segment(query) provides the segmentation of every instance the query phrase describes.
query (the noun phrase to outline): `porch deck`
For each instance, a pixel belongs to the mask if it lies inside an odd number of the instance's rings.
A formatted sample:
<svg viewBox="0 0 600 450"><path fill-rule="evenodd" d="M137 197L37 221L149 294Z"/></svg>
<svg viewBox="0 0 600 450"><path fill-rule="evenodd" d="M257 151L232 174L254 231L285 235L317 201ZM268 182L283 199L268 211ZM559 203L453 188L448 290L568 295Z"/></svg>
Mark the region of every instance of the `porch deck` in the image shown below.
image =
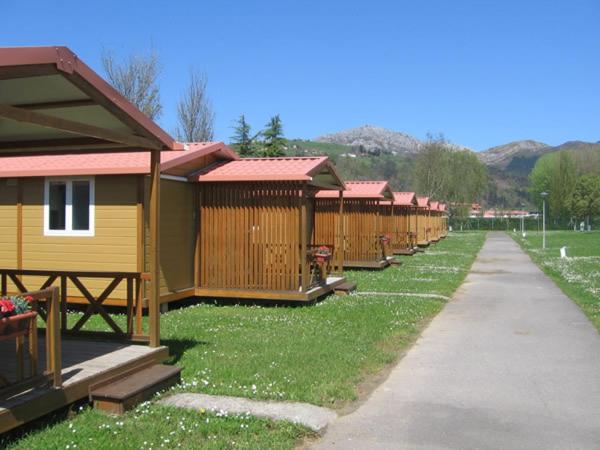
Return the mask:
<svg viewBox="0 0 600 450"><path fill-rule="evenodd" d="M43 380L24 391L13 393L0 389L0 434L88 396L90 387L94 385L125 373L139 366L150 363L159 363L168 359L168 350L165 346L153 348L149 346L97 341L62 339L62 387L58 389L52 388ZM0 353L8 356L2 358L0 373L11 382L16 380L16 357L9 357L14 354L15 341L1 341L0 346ZM46 358L45 351L45 338L39 336L40 374L44 370ZM29 361L25 360L25 373L28 373Z"/></svg>
<svg viewBox="0 0 600 450"><path fill-rule="evenodd" d="M366 261L344 261L344 268L355 269L367 269L382 270L390 266L391 262L394 258L392 257L388 257L384 260L372 261L374 260Z"/></svg>
<svg viewBox="0 0 600 450"><path fill-rule="evenodd" d="M202 297L215 298L246 299L249 300L297 301L304 302L311 301L329 293L333 292L336 287L346 282L346 278L342 276L329 276L325 284L316 286L305 292L293 291L260 290L246 289L234 289L200 288L196 288L196 296Z"/></svg>

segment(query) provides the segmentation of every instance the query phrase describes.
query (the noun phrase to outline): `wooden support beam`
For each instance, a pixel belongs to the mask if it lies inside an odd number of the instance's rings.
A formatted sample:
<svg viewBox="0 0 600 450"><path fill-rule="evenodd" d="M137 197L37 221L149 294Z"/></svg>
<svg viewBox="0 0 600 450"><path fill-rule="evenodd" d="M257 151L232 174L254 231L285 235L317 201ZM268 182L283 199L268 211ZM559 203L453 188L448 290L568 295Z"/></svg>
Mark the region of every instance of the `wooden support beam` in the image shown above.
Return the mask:
<svg viewBox="0 0 600 450"><path fill-rule="evenodd" d="M200 287L201 277L200 278L201 262L201 212L202 210L200 184L195 186L194 193L194 217L196 217L195 230L195 238L194 261L194 285L196 288Z"/></svg>
<svg viewBox="0 0 600 450"><path fill-rule="evenodd" d="M83 146L88 147L94 145L107 147L105 146L109 145L114 148L114 143L104 140L94 138L73 136L72 138L48 139L21 141L6 141L0 142L0 150L8 149L7 150L16 148L25 149L53 148L57 147L62 148L79 148Z"/></svg>
<svg viewBox="0 0 600 450"><path fill-rule="evenodd" d="M152 150L151 155L149 205L149 270L151 278L148 299L149 297L149 325L150 347L158 347L160 344L160 244L159 239L160 235L159 231L160 225L160 159L161 155L159 150Z"/></svg>
<svg viewBox="0 0 600 450"><path fill-rule="evenodd" d="M337 270L339 274L343 274L344 250L344 209L343 190L339 190L339 206L338 216L337 239L335 243L337 256L336 260Z"/></svg>
<svg viewBox="0 0 600 450"><path fill-rule="evenodd" d="M58 109L65 108L79 107L92 106L97 106L96 102L90 99L79 99L81 100L58 101L51 102L33 103L11 105L19 108L31 110Z"/></svg>
<svg viewBox="0 0 600 450"><path fill-rule="evenodd" d="M308 226L307 203L308 202L306 185L303 185L301 193L301 224L300 228L301 236L300 235L301 243L301 259L300 257L301 265L301 291L305 293L308 289L309 281L308 255L307 256L308 246Z"/></svg>
<svg viewBox="0 0 600 450"><path fill-rule="evenodd" d="M20 122L22 122L48 128L61 130L68 133L96 138L121 144L137 146L141 148L156 149L160 148L158 144L150 140L140 136L131 135L102 128L91 125L47 115L30 110L23 109L8 105L0 104L0 117Z"/></svg>

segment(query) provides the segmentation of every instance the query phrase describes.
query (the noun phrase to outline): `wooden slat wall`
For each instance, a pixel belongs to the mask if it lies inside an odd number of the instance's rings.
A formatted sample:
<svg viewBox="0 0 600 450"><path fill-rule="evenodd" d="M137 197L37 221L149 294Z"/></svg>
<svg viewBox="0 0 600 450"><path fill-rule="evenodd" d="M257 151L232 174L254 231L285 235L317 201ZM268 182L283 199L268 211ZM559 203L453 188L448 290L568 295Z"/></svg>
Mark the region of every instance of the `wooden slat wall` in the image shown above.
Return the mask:
<svg viewBox="0 0 600 450"><path fill-rule="evenodd" d="M381 258L381 247L379 238L382 233L381 222L379 216L379 205L377 200L359 199L344 199L344 261L379 261Z"/></svg>
<svg viewBox="0 0 600 450"><path fill-rule="evenodd" d="M392 250L398 250L407 249L409 245L408 233L410 228L409 219L410 221L410 207L395 205L394 207L393 221L391 235L392 238L391 245Z"/></svg>
<svg viewBox="0 0 600 450"><path fill-rule="evenodd" d="M417 236L417 241L420 243L427 241L428 213L423 208L418 208L416 216Z"/></svg>
<svg viewBox="0 0 600 450"><path fill-rule="evenodd" d="M292 183L206 183L200 185L200 207L199 288L234 289L287 290L298 291L300 284L301 264L307 260L301 261L300 248L301 242L300 229L300 218L302 199L302 186Z"/></svg>
<svg viewBox="0 0 600 450"><path fill-rule="evenodd" d="M415 207L411 207L413 208L410 208L409 217L409 232L415 234L415 239L414 237L415 242L412 243L416 245L416 240L417 240L416 235L418 231L417 222L417 210Z"/></svg>
<svg viewBox="0 0 600 450"><path fill-rule="evenodd" d="M317 199L315 202L315 223L312 241L312 245L322 245L333 246L334 250L331 261L333 272L339 273L343 273L343 250L340 245L343 241L339 235L341 229L340 224L341 217L340 214L340 200L327 198L325 199Z"/></svg>
<svg viewBox="0 0 600 450"><path fill-rule="evenodd" d="M390 237L390 241L384 244L385 246L386 255L390 256L394 248L397 231L396 224L396 213L395 208L391 205L384 205L380 204L379 209L379 214L381 226L381 235L386 235Z"/></svg>

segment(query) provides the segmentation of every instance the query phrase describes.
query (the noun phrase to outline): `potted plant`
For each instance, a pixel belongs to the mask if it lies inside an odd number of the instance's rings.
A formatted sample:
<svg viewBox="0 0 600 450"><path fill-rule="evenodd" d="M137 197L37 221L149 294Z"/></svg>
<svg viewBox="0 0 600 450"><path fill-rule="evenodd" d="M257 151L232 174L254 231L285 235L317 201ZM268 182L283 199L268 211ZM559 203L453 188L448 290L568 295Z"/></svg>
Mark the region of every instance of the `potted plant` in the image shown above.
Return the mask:
<svg viewBox="0 0 600 450"><path fill-rule="evenodd" d="M331 254L331 249L327 246L321 246L316 249L315 254L315 258L317 262L321 264L326 262L331 258L332 252Z"/></svg>
<svg viewBox="0 0 600 450"><path fill-rule="evenodd" d="M380 241L384 244L390 243L391 239L390 235L386 235L388 234L384 235L381 235L380 237Z"/></svg>
<svg viewBox="0 0 600 450"><path fill-rule="evenodd" d="M24 334L27 330L32 320L36 320L37 312L31 310L31 305L32 297L28 296L12 296L6 297L2 296L0 299L0 338L15 335Z"/></svg>

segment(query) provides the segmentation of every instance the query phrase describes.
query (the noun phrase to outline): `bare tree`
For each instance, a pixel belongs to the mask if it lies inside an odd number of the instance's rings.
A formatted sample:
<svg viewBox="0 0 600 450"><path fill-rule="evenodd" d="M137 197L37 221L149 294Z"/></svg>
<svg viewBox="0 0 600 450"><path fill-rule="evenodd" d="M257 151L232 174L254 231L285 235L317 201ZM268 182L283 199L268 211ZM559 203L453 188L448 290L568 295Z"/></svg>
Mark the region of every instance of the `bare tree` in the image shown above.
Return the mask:
<svg viewBox="0 0 600 450"><path fill-rule="evenodd" d="M154 120L160 116L162 109L157 81L158 76L161 70L157 53L154 51L144 55L138 55L132 54L126 61L118 62L112 52L104 51L102 57L102 64L107 76L108 80L112 85L116 89L126 98L130 101L149 117Z"/></svg>
<svg viewBox="0 0 600 450"><path fill-rule="evenodd" d="M213 138L214 123L215 115L209 98L207 94L207 79L206 75L197 73L192 71L190 75L190 81L188 86L180 100L177 107L179 124L177 128L176 135L179 140L188 142L211 141Z"/></svg>

